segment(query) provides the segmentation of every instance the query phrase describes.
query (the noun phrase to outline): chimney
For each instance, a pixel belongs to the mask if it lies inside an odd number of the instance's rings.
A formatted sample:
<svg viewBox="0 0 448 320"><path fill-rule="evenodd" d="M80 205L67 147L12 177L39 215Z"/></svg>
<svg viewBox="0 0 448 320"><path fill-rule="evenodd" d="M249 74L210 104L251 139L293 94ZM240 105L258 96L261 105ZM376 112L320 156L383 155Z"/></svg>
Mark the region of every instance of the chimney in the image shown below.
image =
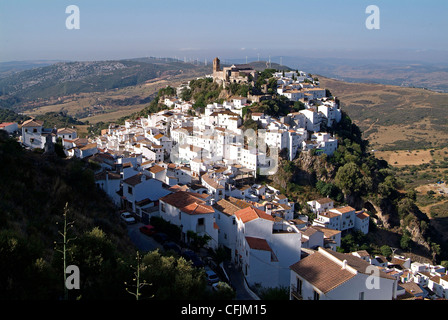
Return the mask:
<svg viewBox="0 0 448 320"><path fill-rule="evenodd" d="M342 264L342 268L343 270L347 269L347 260L343 260Z"/></svg>

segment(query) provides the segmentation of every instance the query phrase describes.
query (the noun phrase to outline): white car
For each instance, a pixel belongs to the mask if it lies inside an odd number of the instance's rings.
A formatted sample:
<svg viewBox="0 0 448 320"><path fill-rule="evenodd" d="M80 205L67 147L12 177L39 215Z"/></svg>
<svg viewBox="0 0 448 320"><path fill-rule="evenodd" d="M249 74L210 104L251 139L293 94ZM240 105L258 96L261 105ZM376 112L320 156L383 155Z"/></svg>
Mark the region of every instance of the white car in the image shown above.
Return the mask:
<svg viewBox="0 0 448 320"><path fill-rule="evenodd" d="M125 213L122 213L120 217L121 217L122 221L123 221L128 224L132 224L136 222L135 218L128 212L123 212Z"/></svg>
<svg viewBox="0 0 448 320"><path fill-rule="evenodd" d="M215 272L209 268L207 267L205 267L205 270L207 278L207 282L211 285L212 285L219 282L219 278Z"/></svg>

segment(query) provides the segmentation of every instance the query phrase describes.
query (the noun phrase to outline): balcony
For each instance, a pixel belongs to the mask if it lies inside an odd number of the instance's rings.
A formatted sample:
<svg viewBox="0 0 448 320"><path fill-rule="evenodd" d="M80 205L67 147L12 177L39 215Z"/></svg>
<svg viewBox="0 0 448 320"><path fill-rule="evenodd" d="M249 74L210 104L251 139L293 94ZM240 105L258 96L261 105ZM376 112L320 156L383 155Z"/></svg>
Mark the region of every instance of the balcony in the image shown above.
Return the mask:
<svg viewBox="0 0 448 320"><path fill-rule="evenodd" d="M299 293L296 286L295 285L291 285L290 288L291 296L296 300L303 300L303 298L301 294L302 293Z"/></svg>

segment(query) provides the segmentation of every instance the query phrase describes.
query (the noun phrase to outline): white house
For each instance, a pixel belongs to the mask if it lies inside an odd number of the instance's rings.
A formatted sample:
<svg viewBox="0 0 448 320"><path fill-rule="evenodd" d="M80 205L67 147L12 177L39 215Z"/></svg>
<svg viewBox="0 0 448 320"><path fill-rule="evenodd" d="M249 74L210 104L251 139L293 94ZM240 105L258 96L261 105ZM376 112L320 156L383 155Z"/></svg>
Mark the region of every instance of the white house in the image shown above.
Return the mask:
<svg viewBox="0 0 448 320"><path fill-rule="evenodd" d="M16 122L5 122L0 124L0 130L4 130L8 132L8 133L12 133L17 131L19 130L18 125Z"/></svg>
<svg viewBox="0 0 448 320"><path fill-rule="evenodd" d="M434 275L429 278L428 287L430 289L435 293L438 297L448 299L448 275L441 276L439 275Z"/></svg>
<svg viewBox="0 0 448 320"><path fill-rule="evenodd" d="M321 198L316 200L308 201L307 203L312 211L315 214L324 212L334 208L334 202L331 198L325 197L327 198Z"/></svg>
<svg viewBox="0 0 448 320"><path fill-rule="evenodd" d="M235 213L240 210L250 206L250 204L244 201L239 201L234 198L230 197L226 199L222 199L218 201L212 205L215 211L215 220L219 228L218 239L219 245L229 250L231 258L235 256L237 236L237 229Z"/></svg>
<svg viewBox="0 0 448 320"><path fill-rule="evenodd" d="M121 202L121 198L117 193L121 187L120 182L121 184L121 175L118 173L103 171L95 175L95 182L97 186L101 189L111 198L113 202L116 206L120 206Z"/></svg>
<svg viewBox="0 0 448 320"><path fill-rule="evenodd" d="M26 121L22 125L22 142L26 147L33 148L45 148L45 137L42 136L43 130L43 121L31 119Z"/></svg>
<svg viewBox="0 0 448 320"><path fill-rule="evenodd" d="M289 283L289 276L288 267L292 262L300 259L301 253L301 235L298 229L294 225L290 224L285 221L276 223L274 218L262 210L250 206L235 212L237 227L237 241L235 253L233 259L242 269L245 277L249 285L261 284L264 287L272 287L287 286Z"/></svg>
<svg viewBox="0 0 448 320"><path fill-rule="evenodd" d="M325 249L320 247L318 250L290 266L291 271L290 276L290 300L391 300L396 298L397 294L397 280L393 277L389 276L378 268L359 258L353 255L340 253Z"/></svg>
<svg viewBox="0 0 448 320"><path fill-rule="evenodd" d="M167 195L171 193L170 191L164 188L161 181L151 178L143 173L139 173L123 180L123 207L130 211L134 212L137 216L142 217L142 213L140 209L157 206L159 198ZM146 200L143 205L142 200Z"/></svg>
<svg viewBox="0 0 448 320"><path fill-rule="evenodd" d="M77 132L75 129L69 128L60 128L59 130L58 128L56 134L57 138L65 139L69 140L73 140L77 138Z"/></svg>
<svg viewBox="0 0 448 320"><path fill-rule="evenodd" d="M214 209L203 200L203 196L197 193L191 192L179 191L163 197L159 199L159 215L165 220L181 228L182 238L185 242L188 231L192 231L201 236L207 235L211 237L207 245L215 250L218 246L218 229L214 217Z"/></svg>
<svg viewBox="0 0 448 320"><path fill-rule="evenodd" d="M357 211L355 217L355 224L354 229L357 230L361 231L362 233L367 234L369 231L369 225L370 219L368 214L363 210L359 211Z"/></svg>

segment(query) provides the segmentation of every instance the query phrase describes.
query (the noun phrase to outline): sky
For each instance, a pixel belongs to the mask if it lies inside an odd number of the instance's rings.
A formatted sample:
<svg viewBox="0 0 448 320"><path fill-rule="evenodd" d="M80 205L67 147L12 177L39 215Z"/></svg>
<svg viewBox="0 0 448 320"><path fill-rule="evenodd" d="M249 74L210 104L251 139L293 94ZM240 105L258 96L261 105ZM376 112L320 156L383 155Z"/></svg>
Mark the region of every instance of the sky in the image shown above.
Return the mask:
<svg viewBox="0 0 448 320"><path fill-rule="evenodd" d="M43 60L105 60L151 56L160 57L176 57L182 59L212 59L216 56L229 59L246 57L291 56L411 60L448 61L448 0L415 1L381 0L270 0L228 0L224 1L206 0L12 0L0 0L0 61ZM372 13L365 13L368 5L376 5L379 10L379 29L368 29L365 22ZM72 14L65 11L70 4L79 7L79 29L68 29L65 22Z"/></svg>

